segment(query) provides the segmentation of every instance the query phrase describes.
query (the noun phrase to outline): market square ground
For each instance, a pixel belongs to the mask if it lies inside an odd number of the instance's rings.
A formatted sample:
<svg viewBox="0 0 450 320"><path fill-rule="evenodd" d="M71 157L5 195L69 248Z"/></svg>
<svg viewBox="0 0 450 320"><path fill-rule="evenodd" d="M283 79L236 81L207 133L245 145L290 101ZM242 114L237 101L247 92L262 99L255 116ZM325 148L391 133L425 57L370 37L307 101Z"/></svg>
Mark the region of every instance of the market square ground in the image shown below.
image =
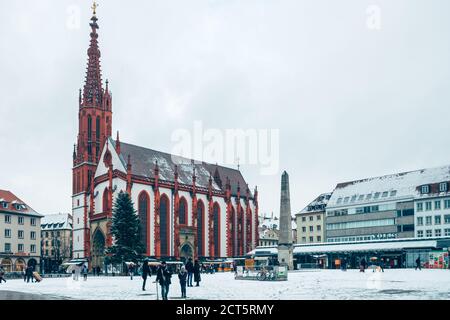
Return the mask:
<svg viewBox="0 0 450 320"><path fill-rule="evenodd" d="M337 270L304 271L290 272L288 281L283 282L234 280L234 273L218 273L210 275L202 275L202 281L199 287L187 288L188 299L203 300L341 300L355 299L364 300L403 299L450 299L450 270L428 270L416 271L412 269L392 269L381 273L368 270L364 273L354 270L343 271ZM128 277L90 277L86 281L74 281L70 278L46 278L40 283L26 283L22 280L11 280L0 285L0 298L7 298L7 292L21 292L27 294L36 294L53 299L104 300L157 300L155 277L153 275L147 283L147 291L141 291L142 279L138 276L132 280ZM178 278L173 276L168 299L182 300ZM15 295L19 300L21 295ZM27 300L27 295L22 297Z"/></svg>

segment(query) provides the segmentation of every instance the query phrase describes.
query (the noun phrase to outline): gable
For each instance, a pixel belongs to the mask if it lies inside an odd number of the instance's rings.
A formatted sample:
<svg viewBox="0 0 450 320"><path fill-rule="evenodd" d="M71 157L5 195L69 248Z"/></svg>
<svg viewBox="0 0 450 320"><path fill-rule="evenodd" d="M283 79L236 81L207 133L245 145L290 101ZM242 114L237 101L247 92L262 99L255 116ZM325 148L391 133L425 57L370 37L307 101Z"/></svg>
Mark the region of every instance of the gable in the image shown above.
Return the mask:
<svg viewBox="0 0 450 320"><path fill-rule="evenodd" d="M115 149L115 145L111 138L109 137L106 141L104 146L103 147L100 159L96 169L95 176L96 177L103 175L108 173L108 168L105 163L105 155L108 151L111 155L111 161L114 170L118 170L124 172L122 173L126 173L126 167L119 155L117 153Z"/></svg>

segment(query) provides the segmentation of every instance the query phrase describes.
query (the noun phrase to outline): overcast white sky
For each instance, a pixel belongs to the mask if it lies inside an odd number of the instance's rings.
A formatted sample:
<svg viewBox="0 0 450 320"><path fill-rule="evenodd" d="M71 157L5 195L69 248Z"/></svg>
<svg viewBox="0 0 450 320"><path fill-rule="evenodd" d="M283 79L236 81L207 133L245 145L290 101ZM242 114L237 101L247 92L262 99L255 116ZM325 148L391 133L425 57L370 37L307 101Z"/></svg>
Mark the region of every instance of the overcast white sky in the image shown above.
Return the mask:
<svg viewBox="0 0 450 320"><path fill-rule="evenodd" d="M103 79L109 78L113 97L113 131L120 130L121 140L163 151L172 151L171 133L180 128L192 129L195 120L201 120L205 128L280 129L280 171L278 175L262 176L258 166L242 165L242 171L251 187L259 186L261 212L279 212L279 189L282 169L290 172L291 210L296 213L320 193L331 191L338 182L428 167L450 164L450 25L448 0L371 0L151 0L139 1L99 0L98 13ZM72 152L77 133L78 91L83 85L89 40L90 1L40 0L0 0L0 188L10 190L36 210L44 214L70 212ZM367 7L375 4L381 11L381 30L367 28ZM80 14L78 29L73 13L78 10Z"/></svg>

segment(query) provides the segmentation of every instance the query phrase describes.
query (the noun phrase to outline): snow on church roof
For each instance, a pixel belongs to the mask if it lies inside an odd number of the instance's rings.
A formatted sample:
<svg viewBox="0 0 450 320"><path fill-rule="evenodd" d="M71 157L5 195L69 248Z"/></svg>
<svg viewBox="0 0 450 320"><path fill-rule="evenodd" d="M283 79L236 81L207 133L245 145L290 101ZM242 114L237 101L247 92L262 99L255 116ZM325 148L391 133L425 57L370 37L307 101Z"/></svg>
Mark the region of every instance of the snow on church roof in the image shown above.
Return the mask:
<svg viewBox="0 0 450 320"><path fill-rule="evenodd" d="M230 179L232 195L237 195L237 186L239 181L241 192L241 196L245 198L246 192L247 184L240 171L234 169L216 165L198 161L194 162L190 159L185 158L154 150L130 144L120 141L120 148L121 152L120 159L126 168L126 162L129 154L132 167L132 174L143 176L148 178L153 177L153 171L157 160L158 163L160 180L174 181L174 171L175 165L178 165L178 181L183 184L188 185L192 185L193 168L195 167L196 181L196 185L203 188L208 188L209 184L209 178L213 177L212 185L213 189L225 191L226 185L227 176ZM215 179L216 168L220 177L221 187ZM115 146L115 140L112 141ZM252 197L251 191L249 196Z"/></svg>
<svg viewBox="0 0 450 320"><path fill-rule="evenodd" d="M432 168L394 174L365 179L342 183L339 183L336 187L329 202L328 207L348 205L362 203L395 199L399 199L412 198L418 194L416 188L422 185L442 182L450 180L450 165L440 167Z"/></svg>

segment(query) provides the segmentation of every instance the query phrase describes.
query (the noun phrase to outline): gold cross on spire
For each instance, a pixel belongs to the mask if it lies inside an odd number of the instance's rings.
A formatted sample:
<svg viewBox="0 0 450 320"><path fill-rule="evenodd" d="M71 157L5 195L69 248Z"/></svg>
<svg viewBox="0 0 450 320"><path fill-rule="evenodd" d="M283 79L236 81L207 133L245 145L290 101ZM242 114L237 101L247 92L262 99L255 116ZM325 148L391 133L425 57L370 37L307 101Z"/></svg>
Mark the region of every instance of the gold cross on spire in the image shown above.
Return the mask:
<svg viewBox="0 0 450 320"><path fill-rule="evenodd" d="M92 7L91 7L93 10L93 15L96 15L96 10L98 6L98 5L94 0Z"/></svg>

